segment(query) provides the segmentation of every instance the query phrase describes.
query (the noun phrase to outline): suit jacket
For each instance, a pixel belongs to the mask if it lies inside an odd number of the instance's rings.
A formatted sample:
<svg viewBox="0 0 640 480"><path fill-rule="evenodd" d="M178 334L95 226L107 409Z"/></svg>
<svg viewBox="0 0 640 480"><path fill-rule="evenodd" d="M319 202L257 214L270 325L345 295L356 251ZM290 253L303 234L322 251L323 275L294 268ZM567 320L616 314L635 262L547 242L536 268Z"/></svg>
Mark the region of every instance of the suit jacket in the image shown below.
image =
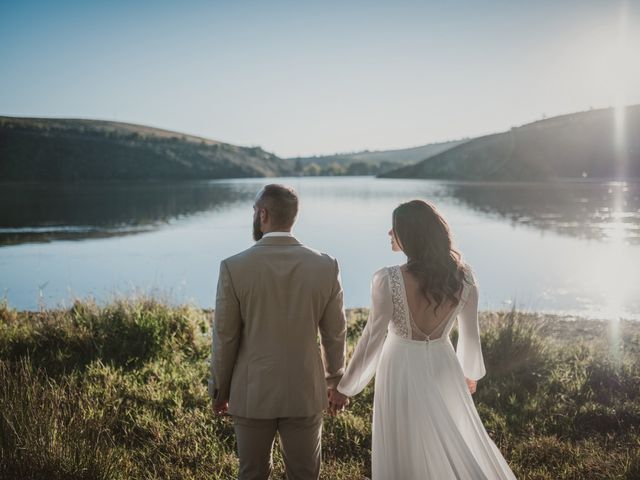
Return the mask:
<svg viewBox="0 0 640 480"><path fill-rule="evenodd" d="M229 399L229 414L251 418L271 418L308 416L321 412L328 406L327 387L336 387L344 371L346 327L339 267L335 259L305 246L293 237L275 237L262 238L252 247L221 262L214 316L210 391L215 398Z"/></svg>

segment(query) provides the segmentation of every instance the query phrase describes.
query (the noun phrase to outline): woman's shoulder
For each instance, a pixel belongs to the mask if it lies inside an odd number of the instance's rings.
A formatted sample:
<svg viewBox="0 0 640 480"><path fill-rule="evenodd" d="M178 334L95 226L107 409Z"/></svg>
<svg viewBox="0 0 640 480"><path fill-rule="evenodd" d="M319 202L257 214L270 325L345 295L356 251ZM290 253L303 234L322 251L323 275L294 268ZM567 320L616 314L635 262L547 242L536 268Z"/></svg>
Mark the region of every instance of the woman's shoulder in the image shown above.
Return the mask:
<svg viewBox="0 0 640 480"><path fill-rule="evenodd" d="M464 274L464 281L469 285L478 287L477 286L477 280L473 269L469 263L463 262L462 265L462 271Z"/></svg>
<svg viewBox="0 0 640 480"><path fill-rule="evenodd" d="M399 265L388 265L390 266L385 266L381 268L380 268L374 272L373 277L374 279L379 278L387 277L391 275L394 271L398 270L402 267Z"/></svg>
<svg viewBox="0 0 640 480"><path fill-rule="evenodd" d="M388 283L395 273L397 271L399 271L400 267L399 265L392 265L386 266L378 269L374 273L372 277L372 283L379 285Z"/></svg>

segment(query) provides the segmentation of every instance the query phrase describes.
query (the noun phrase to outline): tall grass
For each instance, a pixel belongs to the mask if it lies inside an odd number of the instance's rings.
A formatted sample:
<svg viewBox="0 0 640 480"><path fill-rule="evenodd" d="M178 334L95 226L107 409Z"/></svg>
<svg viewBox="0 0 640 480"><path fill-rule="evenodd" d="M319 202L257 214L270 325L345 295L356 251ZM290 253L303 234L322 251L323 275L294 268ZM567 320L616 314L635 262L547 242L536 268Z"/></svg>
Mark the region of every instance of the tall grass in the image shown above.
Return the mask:
<svg viewBox="0 0 640 480"><path fill-rule="evenodd" d="M152 299L119 300L100 307L89 301L77 301L70 309L23 313L0 304L0 478L41 479L227 479L236 476L235 442L229 417L213 417L206 389L210 340L210 314L190 307L170 307ZM640 478L640 324L622 323L620 355L611 356L606 339L606 326L597 322L564 322L516 312L486 313L481 320L483 350L488 372L474 397L483 422L519 478L544 479ZM325 420L323 438L323 479L355 479L370 475L371 419L374 384L357 397L346 414ZM351 310L348 337L350 353L366 321L366 310ZM276 450L274 478L282 478L284 470L281 455ZM596 335L584 335L575 325L586 325Z"/></svg>
<svg viewBox="0 0 640 480"><path fill-rule="evenodd" d="M186 307L172 309L154 299L129 300L120 299L104 307L99 307L93 302L76 301L69 310L54 310L31 313L16 312L3 305L0 309L0 358L14 360L29 356L34 364L39 365L52 375L63 374L73 369L82 369L96 359L130 369L138 368L146 362L169 354L174 350L187 356L204 357L208 352L197 344L196 338L207 331L207 324L204 317L196 315L193 310Z"/></svg>
<svg viewBox="0 0 640 480"><path fill-rule="evenodd" d="M0 443L0 473L4 478L47 479L106 479L114 477L118 464L104 419L92 417L86 414L93 401L76 383L75 379L71 378L56 382L49 379L41 372L34 369L28 360L22 360L13 365L7 362L0 363Z"/></svg>

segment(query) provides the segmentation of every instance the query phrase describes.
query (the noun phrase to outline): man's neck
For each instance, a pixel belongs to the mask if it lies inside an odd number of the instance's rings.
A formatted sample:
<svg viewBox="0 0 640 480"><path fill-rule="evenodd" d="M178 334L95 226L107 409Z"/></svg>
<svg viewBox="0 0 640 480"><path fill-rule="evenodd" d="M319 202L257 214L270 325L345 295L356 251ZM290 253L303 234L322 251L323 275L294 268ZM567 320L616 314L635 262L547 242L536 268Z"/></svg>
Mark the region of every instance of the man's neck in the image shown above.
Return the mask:
<svg viewBox="0 0 640 480"><path fill-rule="evenodd" d="M289 231L283 230L276 230L272 231L266 232L263 234L263 238L268 237L291 237L293 236L290 230Z"/></svg>

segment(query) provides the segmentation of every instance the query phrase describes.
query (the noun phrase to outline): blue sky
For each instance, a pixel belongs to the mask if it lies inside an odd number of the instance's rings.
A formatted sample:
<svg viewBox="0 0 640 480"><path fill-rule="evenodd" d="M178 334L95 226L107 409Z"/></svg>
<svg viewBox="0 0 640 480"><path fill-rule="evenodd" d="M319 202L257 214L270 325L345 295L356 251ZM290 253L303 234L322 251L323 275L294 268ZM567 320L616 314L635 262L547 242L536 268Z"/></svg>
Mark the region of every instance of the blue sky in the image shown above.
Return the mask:
<svg viewBox="0 0 640 480"><path fill-rule="evenodd" d="M43 2L2 0L0 8L0 115L96 118L140 123L190 133L242 145L258 145L281 156L307 155L359 150L398 148L500 131L547 116L613 105L640 103L640 2L608 0L444 2L412 1L262 1L175 1Z"/></svg>

